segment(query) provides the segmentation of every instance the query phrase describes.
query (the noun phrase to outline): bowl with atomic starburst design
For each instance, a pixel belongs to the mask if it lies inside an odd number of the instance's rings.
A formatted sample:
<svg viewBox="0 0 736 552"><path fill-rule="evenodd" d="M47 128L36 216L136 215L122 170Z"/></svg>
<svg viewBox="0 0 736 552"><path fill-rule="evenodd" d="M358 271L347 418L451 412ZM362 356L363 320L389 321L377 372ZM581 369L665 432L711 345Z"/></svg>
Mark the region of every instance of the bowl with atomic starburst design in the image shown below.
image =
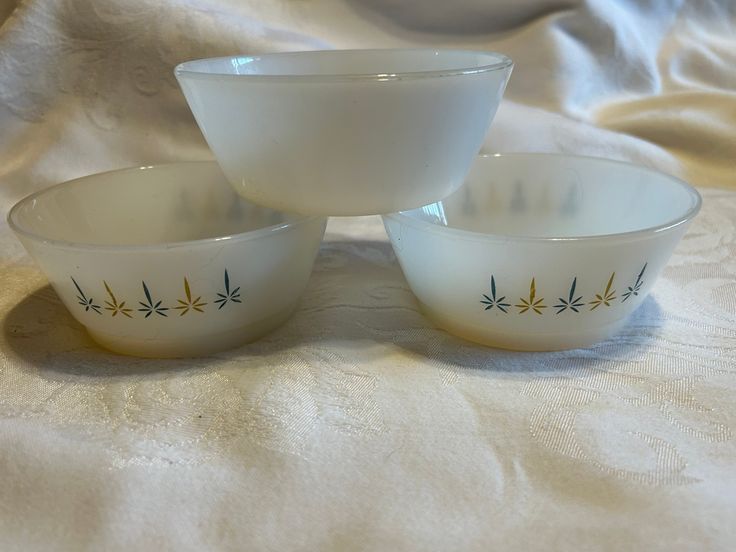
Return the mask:
<svg viewBox="0 0 736 552"><path fill-rule="evenodd" d="M116 352L151 357L175 357L201 355L224 349L261 337L284 322L293 312L309 278L326 222L325 218L289 214L258 206L236 195L215 162L192 162L128 169L102 173L59 184L21 200L9 213L8 223L40 266L72 315L83 324L96 342Z"/></svg>
<svg viewBox="0 0 736 552"><path fill-rule="evenodd" d="M699 192L679 179L642 166L604 159L548 154L509 154L478 157L463 187L448 198L421 208L385 216L383 221L405 275L424 312L439 326L466 339L501 348L528 350L552 350L588 346L615 333L645 298L701 205Z"/></svg>

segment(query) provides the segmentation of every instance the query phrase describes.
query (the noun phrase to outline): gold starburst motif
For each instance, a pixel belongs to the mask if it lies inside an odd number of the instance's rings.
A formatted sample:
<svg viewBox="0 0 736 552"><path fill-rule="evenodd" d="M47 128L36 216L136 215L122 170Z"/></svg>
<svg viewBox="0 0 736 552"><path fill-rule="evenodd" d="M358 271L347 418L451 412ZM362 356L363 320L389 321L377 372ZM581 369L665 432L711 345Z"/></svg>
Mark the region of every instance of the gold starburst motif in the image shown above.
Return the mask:
<svg viewBox="0 0 736 552"><path fill-rule="evenodd" d="M543 302L545 298L536 298L536 289L535 278L532 278L530 286L530 290L528 299L520 298L520 303L515 305L519 309L519 314L523 314L528 311L532 311L538 314L543 314L541 309L546 309L547 307Z"/></svg>
<svg viewBox="0 0 736 552"><path fill-rule="evenodd" d="M207 302L202 302L200 296L193 298L187 278L185 276L184 281L184 287L186 300L178 299L179 305L173 308L181 311L180 316L184 315L191 311L204 312L203 307L207 305Z"/></svg>
<svg viewBox="0 0 736 552"><path fill-rule="evenodd" d="M126 317L132 318L131 312L133 312L132 308L125 307L126 301L119 302L115 296L107 282L103 280L104 286L110 299L109 301L105 300L105 309L111 312L114 318L117 314L121 314Z"/></svg>
<svg viewBox="0 0 736 552"><path fill-rule="evenodd" d="M602 305L611 306L611 302L616 299L615 290L612 289L612 284L615 276L615 272L613 272L610 277L604 292L601 294L595 294L595 299L588 304L592 305L590 310L594 310L598 307Z"/></svg>

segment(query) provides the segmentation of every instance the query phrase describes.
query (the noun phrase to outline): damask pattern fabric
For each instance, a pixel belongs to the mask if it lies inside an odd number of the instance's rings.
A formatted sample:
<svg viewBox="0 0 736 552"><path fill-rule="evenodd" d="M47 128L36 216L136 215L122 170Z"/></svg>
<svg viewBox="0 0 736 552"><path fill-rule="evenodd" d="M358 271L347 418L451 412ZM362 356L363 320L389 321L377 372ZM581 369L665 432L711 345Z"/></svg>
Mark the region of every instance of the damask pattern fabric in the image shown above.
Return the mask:
<svg viewBox="0 0 736 552"><path fill-rule="evenodd" d="M0 5L0 203L3 213L22 196L68 178L120 167L211 157L172 76L173 65L187 59L224 54L304 49L421 46L494 49L509 54L517 63L505 98L483 151L563 151L632 160L683 176L699 187L705 204L650 296L618 336L589 349L550 353L512 353L475 346L435 329L419 312L377 217L332 220L299 312L284 327L257 343L206 358L162 361L118 357L97 348L68 313L2 221L0 233L0 550L632 550L730 550L736 538L736 195L736 34L733 2L561 0L485 1L316 0L234 1L8 0Z"/></svg>

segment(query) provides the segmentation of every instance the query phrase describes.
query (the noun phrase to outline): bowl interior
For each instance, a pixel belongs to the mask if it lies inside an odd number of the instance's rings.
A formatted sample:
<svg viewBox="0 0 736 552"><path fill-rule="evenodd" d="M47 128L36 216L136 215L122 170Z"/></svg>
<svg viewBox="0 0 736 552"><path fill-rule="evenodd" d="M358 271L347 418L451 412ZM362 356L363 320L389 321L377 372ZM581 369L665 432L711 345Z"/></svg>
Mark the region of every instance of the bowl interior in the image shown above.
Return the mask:
<svg viewBox="0 0 736 552"><path fill-rule="evenodd" d="M370 75L389 78L401 74L407 75L425 72L471 70L482 68L492 69L505 67L511 63L509 59L498 53L469 51L417 49L418 50L355 50L313 51L271 54L256 56L238 56L197 60L186 62L178 66L177 73L205 73L223 75L298 76L333 76Z"/></svg>
<svg viewBox="0 0 736 552"><path fill-rule="evenodd" d="M302 220L303 216L286 214L252 204L235 193L214 162L194 162L116 171L81 178L52 187L23 200L10 212L10 222L18 231L36 238L84 245L125 246L155 245L228 236Z"/></svg>
<svg viewBox="0 0 736 552"><path fill-rule="evenodd" d="M444 200L403 214L433 224L472 232L523 237L568 238L626 233L672 226L694 216L700 205L700 197L692 187L677 179L650 169L603 159L539 154L513 154L479 157L462 188Z"/></svg>

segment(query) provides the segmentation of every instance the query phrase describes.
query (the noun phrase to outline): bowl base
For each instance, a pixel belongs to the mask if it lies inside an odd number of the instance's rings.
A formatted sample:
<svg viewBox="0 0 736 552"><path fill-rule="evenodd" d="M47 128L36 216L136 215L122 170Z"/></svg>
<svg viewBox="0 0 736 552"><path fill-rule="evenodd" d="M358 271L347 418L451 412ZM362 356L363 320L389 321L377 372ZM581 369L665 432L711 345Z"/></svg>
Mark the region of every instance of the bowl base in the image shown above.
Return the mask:
<svg viewBox="0 0 736 552"><path fill-rule="evenodd" d="M517 351L536 352L555 351L589 347L612 336L626 323L626 317L604 326L577 331L573 334L567 333L508 334L487 329L480 329L457 320L445 316L419 302L422 312L439 327L456 336L479 344L495 348Z"/></svg>
<svg viewBox="0 0 736 552"><path fill-rule="evenodd" d="M87 332L98 345L115 353L131 356L150 358L180 358L204 356L234 348L259 339L277 328L288 320L296 308L293 307L259 321L236 328L229 331L170 340L150 339L136 339L96 331L88 327Z"/></svg>

